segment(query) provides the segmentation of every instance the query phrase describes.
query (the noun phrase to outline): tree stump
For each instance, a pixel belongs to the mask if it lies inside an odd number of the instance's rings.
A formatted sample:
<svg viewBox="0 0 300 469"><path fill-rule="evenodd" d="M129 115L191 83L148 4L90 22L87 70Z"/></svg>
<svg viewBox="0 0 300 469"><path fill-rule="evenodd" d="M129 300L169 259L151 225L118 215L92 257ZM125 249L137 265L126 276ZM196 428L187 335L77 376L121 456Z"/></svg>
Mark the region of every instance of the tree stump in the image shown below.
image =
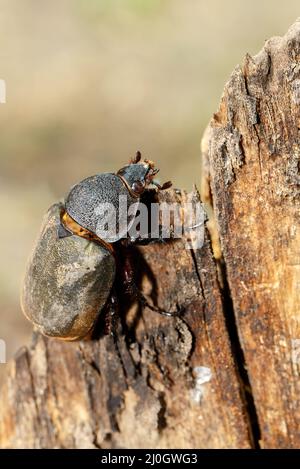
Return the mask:
<svg viewBox="0 0 300 469"><path fill-rule="evenodd" d="M218 112L214 116L206 132L204 145L205 151L205 180L203 194L212 200L237 327L252 390L261 433L261 446L265 448L300 448L300 383L299 379L300 349L300 133L300 22L299 19L283 38L276 37L267 41L261 52L253 58L247 55L242 68L237 66L225 88Z"/></svg>
<svg viewBox="0 0 300 469"><path fill-rule="evenodd" d="M226 85L219 109L210 122L203 141L203 197L212 203L215 228L206 229L203 248L195 250L185 249L185 238L168 243L137 248L134 252L143 290L165 309L185 308L181 318L164 318L145 308L141 311L135 304L122 306L122 318L117 339L107 336L100 339L69 343L34 334L31 346L20 351L12 362L1 390L0 411L0 446L6 448L207 448L300 447L300 387L299 374L300 352L300 236L299 231L300 143L300 20L283 37L270 39L259 54L253 58L247 55L243 66L235 69ZM183 192L170 190L162 196L164 200L184 203L188 196ZM200 199L196 190L192 198L196 202Z"/></svg>

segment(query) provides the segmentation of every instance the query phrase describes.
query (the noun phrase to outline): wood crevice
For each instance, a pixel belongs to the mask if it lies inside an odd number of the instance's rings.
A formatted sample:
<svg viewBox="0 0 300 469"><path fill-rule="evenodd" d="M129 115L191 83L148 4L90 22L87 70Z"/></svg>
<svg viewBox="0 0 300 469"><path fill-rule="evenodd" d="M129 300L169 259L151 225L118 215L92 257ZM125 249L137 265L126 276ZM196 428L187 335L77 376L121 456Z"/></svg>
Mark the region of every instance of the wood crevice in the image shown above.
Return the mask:
<svg viewBox="0 0 300 469"><path fill-rule="evenodd" d="M241 398L243 399L248 417L249 429L249 435L254 449L259 449L260 445L261 433L251 385L247 370L245 358L242 346L239 337L234 308L229 285L226 272L226 264L223 258L220 262L220 269L222 277L222 287L224 311L224 315L227 329L232 351L232 355L234 358L239 378Z"/></svg>
<svg viewBox="0 0 300 469"><path fill-rule="evenodd" d="M300 25L300 18L283 37L270 39L259 54L252 58L246 56L244 67L236 67L225 87L218 112L213 116L203 139L203 200L212 199L215 222L209 220L210 236L206 227L203 246L191 252L186 247L187 238L164 244L153 244L132 250L140 289L148 297L165 309L175 304L185 310L182 319L167 318L154 313L146 307L141 310L124 298L117 345L110 336L77 343L65 342L36 335L29 349L23 348L7 367L8 371L1 389L0 410L0 446L4 448L228 448L299 448L300 402L299 366L300 360L300 322L299 267L300 225L299 221ZM196 190L190 199L184 191L168 190L159 192L159 201L184 205L187 200L200 201Z"/></svg>

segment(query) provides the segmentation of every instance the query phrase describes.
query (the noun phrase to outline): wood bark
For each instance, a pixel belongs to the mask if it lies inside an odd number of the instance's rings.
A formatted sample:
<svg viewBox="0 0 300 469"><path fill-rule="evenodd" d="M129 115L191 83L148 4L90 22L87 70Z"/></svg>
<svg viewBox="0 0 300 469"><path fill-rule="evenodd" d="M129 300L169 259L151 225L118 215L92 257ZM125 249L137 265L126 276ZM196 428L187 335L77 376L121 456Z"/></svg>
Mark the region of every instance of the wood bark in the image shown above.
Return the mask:
<svg viewBox="0 0 300 469"><path fill-rule="evenodd" d="M271 38L256 57L246 56L243 66L235 69L226 85L218 112L213 117L203 138L203 198L213 206L202 249L186 249L185 238L161 245L155 244L134 249L142 290L164 309L184 308L181 318L164 318L146 308L141 310L136 304L122 304L122 318L116 340L109 336L94 340L68 343L34 334L31 346L21 350L12 362L1 390L0 409L0 447L11 448L200 448L300 447L300 387L299 374L300 352L300 256L299 196L300 178L299 138L300 122L300 24L298 20L283 38ZM183 204L188 197L184 192L169 190L162 199ZM200 199L194 190L194 204Z"/></svg>
<svg viewBox="0 0 300 469"><path fill-rule="evenodd" d="M123 316L127 318L126 334L120 332L116 341L108 335L99 340L68 343L36 335L31 348L22 350L14 361L2 391L1 408L1 447L63 447L67 448L92 447L110 448L115 447L190 447L250 447L249 430L242 393L234 363L224 319L223 306L216 268L211 251L209 239L206 232L205 244L201 250L194 251L184 248L184 239L162 245L153 245L141 248L136 253L144 278L144 291L154 292L161 307L175 309L176 304L186 309L183 318L165 318L147 309L141 312L124 307ZM170 201L181 202L185 196L172 191L164 196ZM203 384L197 379L200 369L208 374Z"/></svg>
<svg viewBox="0 0 300 469"><path fill-rule="evenodd" d="M234 70L225 88L218 112L214 116L205 134L205 180L202 194L212 200L236 322L249 376L261 433L261 446L267 448L300 447L300 382L299 378L300 346L300 161L300 23L299 19L283 38L276 37L267 41L261 52L255 57L246 56L243 66Z"/></svg>

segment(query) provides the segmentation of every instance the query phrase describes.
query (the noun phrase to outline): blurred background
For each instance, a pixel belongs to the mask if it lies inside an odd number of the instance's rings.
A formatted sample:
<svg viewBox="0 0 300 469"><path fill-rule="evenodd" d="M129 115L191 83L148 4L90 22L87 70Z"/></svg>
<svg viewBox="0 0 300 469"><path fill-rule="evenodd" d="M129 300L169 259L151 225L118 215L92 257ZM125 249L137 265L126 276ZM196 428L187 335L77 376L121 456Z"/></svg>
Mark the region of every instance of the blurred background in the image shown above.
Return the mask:
<svg viewBox="0 0 300 469"><path fill-rule="evenodd" d="M298 0L281 1L277 0L228 1L176 0L54 0L50 1L22 0L0 0L0 79L6 80L7 102L0 105L1 136L0 141L0 194L1 212L0 273L0 338L7 342L7 359L29 340L31 327L22 316L19 304L20 284L26 261L44 213L52 203L63 196L73 184L91 174L119 169L139 148L144 156L155 160L161 169L160 176L163 181L171 179L175 186L189 189L200 180L200 139L206 124L217 107L225 83L236 64L241 63L246 52L255 55L270 36L284 34L300 13ZM4 371L6 365L0 365L0 372Z"/></svg>

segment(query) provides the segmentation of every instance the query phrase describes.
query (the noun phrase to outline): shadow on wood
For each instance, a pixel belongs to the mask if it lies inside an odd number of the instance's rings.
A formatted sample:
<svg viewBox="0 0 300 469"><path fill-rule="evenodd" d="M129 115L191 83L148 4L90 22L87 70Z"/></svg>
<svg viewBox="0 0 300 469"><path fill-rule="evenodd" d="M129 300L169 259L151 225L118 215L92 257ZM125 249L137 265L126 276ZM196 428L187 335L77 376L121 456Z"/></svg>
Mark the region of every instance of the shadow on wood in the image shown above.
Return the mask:
<svg viewBox="0 0 300 469"><path fill-rule="evenodd" d="M203 197L212 204L216 228L206 232L203 248L195 250L186 249L184 239L165 245L153 245L139 248L142 286L147 295L153 287L158 304L165 309L175 309L177 304L186 310L182 318L164 318L145 308L136 315L136 304L124 305L123 325L116 342L109 336L98 340L67 343L34 335L31 347L22 349L12 363L1 391L0 410L0 445L6 448L206 448L300 447L300 400L299 385L300 341L299 259L300 115L300 24L298 20L285 37L269 39L257 57L246 56L243 66L235 69L225 87L219 110L214 116L206 132L203 143ZM164 200L184 203L187 194L169 190L161 196ZM212 253L210 235L213 240L215 259ZM152 281L144 274L147 269Z"/></svg>

